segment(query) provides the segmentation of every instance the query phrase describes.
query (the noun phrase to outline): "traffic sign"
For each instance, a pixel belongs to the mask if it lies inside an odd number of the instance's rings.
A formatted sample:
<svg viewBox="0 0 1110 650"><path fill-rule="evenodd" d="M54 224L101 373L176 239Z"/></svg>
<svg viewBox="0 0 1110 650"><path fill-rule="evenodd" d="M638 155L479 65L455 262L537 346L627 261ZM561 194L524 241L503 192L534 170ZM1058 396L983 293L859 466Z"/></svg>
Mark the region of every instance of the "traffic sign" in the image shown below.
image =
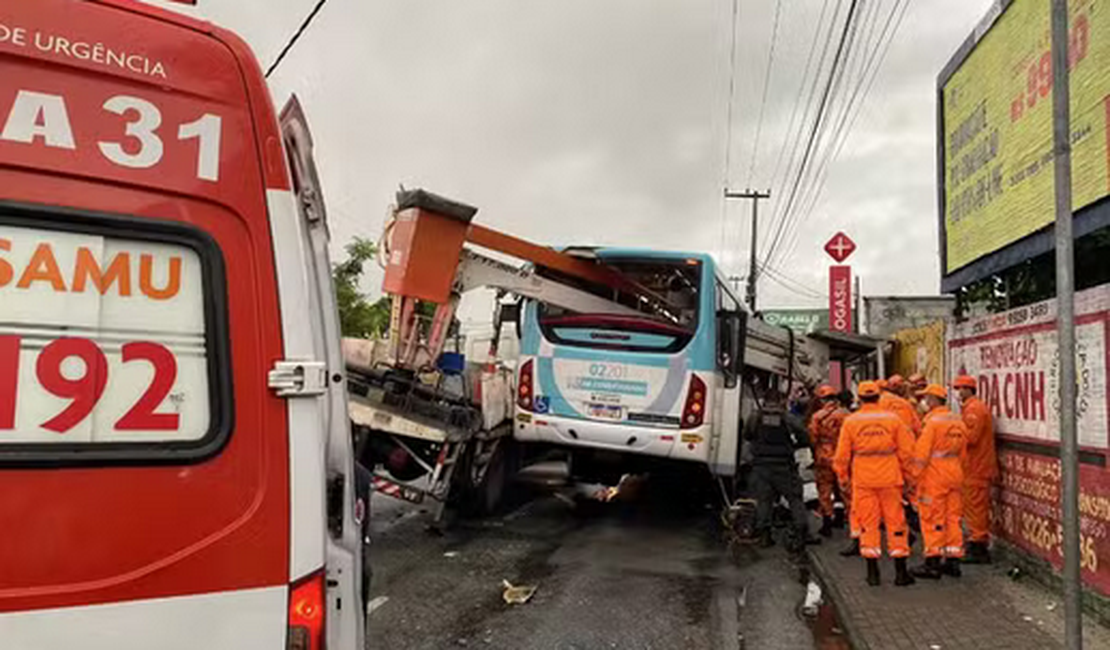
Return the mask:
<svg viewBox="0 0 1110 650"><path fill-rule="evenodd" d="M849 257L856 249L856 245L852 239L842 232L838 232L826 243L824 249L837 263L841 263Z"/></svg>

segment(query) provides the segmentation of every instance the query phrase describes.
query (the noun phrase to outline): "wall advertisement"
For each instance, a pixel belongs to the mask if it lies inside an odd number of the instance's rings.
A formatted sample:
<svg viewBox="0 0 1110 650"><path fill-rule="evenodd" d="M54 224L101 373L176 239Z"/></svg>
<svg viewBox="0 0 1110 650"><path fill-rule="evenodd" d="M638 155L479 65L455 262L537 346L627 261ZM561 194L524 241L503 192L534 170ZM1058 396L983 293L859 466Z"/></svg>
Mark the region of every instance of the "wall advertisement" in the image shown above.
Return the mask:
<svg viewBox="0 0 1110 650"><path fill-rule="evenodd" d="M906 377L919 373L924 375L930 383L944 383L944 347L946 327L942 319L930 324L919 327L903 329L894 333L892 337L896 344L893 362L894 372Z"/></svg>
<svg viewBox="0 0 1110 650"><path fill-rule="evenodd" d="M949 375L970 374L978 379L980 396L991 406L998 435L1026 442L1058 444L1058 370L1055 299L953 325L948 342ZM1102 451L1107 450L1107 324L1110 311L1110 285L1103 285L1076 294L1076 327L1079 433L1080 445L1086 449Z"/></svg>
<svg viewBox="0 0 1110 650"><path fill-rule="evenodd" d="M1060 508L1060 461L1055 458L1005 449L999 452L1000 486L997 500L994 504L996 530L1003 538L1027 552L1050 562L1058 569L1062 566L1062 528ZM1110 473L1104 468L1081 463L1080 468L1080 559L1083 583L1105 595L1110 595Z"/></svg>
<svg viewBox="0 0 1110 650"><path fill-rule="evenodd" d="M779 309L777 310L766 310L762 311L763 320L770 324L790 328L798 334L809 334L816 331L828 328L828 309Z"/></svg>
<svg viewBox="0 0 1110 650"><path fill-rule="evenodd" d="M1058 364L1055 299L953 325L949 328L947 369L950 380L962 372L977 377L982 398L992 407L999 444L1000 480L994 504L997 533L1016 546L1059 567L1061 563L1060 464L1054 453L1059 441L1058 412ZM1080 468L1081 562L1085 584L1109 596L1110 592L1110 470L1096 462L1108 456L1108 429L1107 339L1110 332L1110 285L1103 285L1076 294L1079 439L1084 453Z"/></svg>

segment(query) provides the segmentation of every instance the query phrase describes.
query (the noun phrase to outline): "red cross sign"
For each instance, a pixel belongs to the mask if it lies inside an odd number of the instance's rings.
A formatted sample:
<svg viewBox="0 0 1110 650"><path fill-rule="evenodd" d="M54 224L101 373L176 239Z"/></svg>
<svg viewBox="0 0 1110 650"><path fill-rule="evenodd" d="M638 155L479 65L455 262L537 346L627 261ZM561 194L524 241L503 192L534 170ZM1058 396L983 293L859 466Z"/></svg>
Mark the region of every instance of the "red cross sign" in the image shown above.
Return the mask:
<svg viewBox="0 0 1110 650"><path fill-rule="evenodd" d="M837 232L825 245L824 249L837 263L841 263L849 257L856 249L856 244L846 235L842 232Z"/></svg>

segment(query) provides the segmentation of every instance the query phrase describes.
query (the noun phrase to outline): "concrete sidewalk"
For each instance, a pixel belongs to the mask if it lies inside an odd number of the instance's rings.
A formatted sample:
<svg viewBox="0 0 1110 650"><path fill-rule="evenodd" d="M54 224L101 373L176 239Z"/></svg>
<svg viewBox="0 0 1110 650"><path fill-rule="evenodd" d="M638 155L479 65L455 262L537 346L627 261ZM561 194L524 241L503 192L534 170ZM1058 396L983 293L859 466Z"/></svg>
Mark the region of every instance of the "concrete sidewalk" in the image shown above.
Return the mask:
<svg viewBox="0 0 1110 650"><path fill-rule="evenodd" d="M962 579L946 577L939 581L918 580L916 585L904 588L894 587L894 563L887 558L882 561L882 586L872 588L866 584L864 559L844 558L837 553L847 542L839 530L833 539L810 549L814 570L825 586L826 595L837 608L843 626L856 650L959 650L1010 650L1063 648L1063 608L1058 595L1048 592L1028 578L1013 580L1005 574L1010 565L964 566ZM1084 623L1085 648L1110 648L1110 631L1085 616ZM911 567L921 561L918 547L910 561Z"/></svg>

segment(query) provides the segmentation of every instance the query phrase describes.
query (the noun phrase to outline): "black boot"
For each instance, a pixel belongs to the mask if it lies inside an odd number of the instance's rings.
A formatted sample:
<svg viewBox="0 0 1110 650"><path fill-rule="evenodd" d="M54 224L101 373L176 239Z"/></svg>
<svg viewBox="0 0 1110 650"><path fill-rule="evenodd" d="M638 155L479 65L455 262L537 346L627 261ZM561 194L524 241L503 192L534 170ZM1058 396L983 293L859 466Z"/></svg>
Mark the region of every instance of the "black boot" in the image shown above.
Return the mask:
<svg viewBox="0 0 1110 650"><path fill-rule="evenodd" d="M833 517L826 517L828 516L822 518L822 525L818 531L821 536L825 538L829 538L832 534L833 524Z"/></svg>
<svg viewBox="0 0 1110 650"><path fill-rule="evenodd" d="M946 559L942 568L942 572L946 575L957 578L961 577L962 573L960 566L960 561L956 558L950 558L952 557Z"/></svg>
<svg viewBox="0 0 1110 650"><path fill-rule="evenodd" d="M934 580L940 579L942 575L941 566L941 558L937 557L929 557L925 559L924 563L913 568L911 571L913 577Z"/></svg>
<svg viewBox="0 0 1110 650"><path fill-rule="evenodd" d="M967 564L991 564L991 559L987 543L981 542L968 542L965 557L963 562Z"/></svg>
<svg viewBox="0 0 1110 650"><path fill-rule="evenodd" d="M838 553L844 557L852 557L860 555L860 543L858 538L853 538L848 546L847 546Z"/></svg>
<svg viewBox="0 0 1110 650"><path fill-rule="evenodd" d="M894 583L897 586L908 586L915 583L914 577L908 573L907 566L907 562L906 558L896 558L895 561L896 577Z"/></svg>
<svg viewBox="0 0 1110 650"><path fill-rule="evenodd" d="M881 583L881 578L879 568L878 560L874 558L869 558L866 560L867 568L867 576L866 580L868 585L873 586L879 586Z"/></svg>
<svg viewBox="0 0 1110 650"><path fill-rule="evenodd" d="M833 527L839 529L844 529L845 527L846 513L844 508L840 508L835 510L835 514L833 518Z"/></svg>

